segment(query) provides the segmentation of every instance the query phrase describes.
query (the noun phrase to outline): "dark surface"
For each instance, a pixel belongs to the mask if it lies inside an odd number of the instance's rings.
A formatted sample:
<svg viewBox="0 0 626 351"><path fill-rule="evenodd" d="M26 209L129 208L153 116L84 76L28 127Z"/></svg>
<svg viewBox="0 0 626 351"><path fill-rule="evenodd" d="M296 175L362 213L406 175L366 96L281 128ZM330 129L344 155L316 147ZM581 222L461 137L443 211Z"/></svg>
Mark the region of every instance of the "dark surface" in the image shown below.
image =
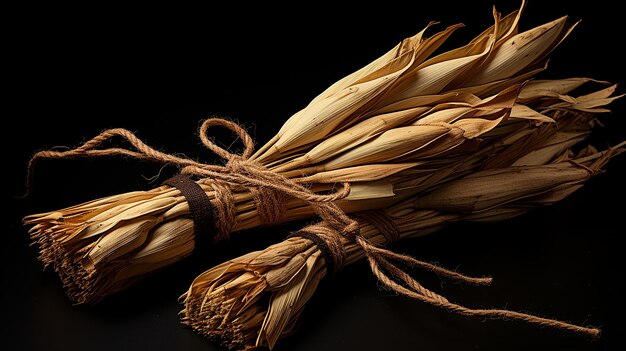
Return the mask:
<svg viewBox="0 0 626 351"><path fill-rule="evenodd" d="M3 115L17 126L4 125L3 149L10 159L5 164L4 202L9 208L3 217L2 270L2 333L0 349L65 350L171 350L218 350L218 346L179 325L177 298L200 272L228 258L268 244L285 236L288 228L254 230L236 235L207 258L195 256L148 279L127 291L108 298L96 306L72 306L66 298L54 273L42 271L19 220L28 213L55 209L105 195L151 187L143 177L158 174L161 167L130 160L108 159L42 162L37 170L33 195L25 201L14 198L23 191L26 160L32 152L57 145L73 146L109 127L123 127L136 132L155 147L212 162L216 159L200 146L196 133L199 120L215 114L244 121L261 144L275 133L284 120L330 84L382 54L403 38L418 32L430 20L439 20L445 25L463 21L469 26L453 36L451 43L458 46L491 24L491 1L433 2L427 7L420 1L412 8L392 8L390 1L376 7L347 12L315 2L285 17L275 13L290 8L251 8L239 3L228 11L192 8L89 8L74 7L30 8L6 12L13 21L9 35L9 95L4 97L14 110ZM445 284L427 274L416 273L423 283L455 301L473 307L504 307L604 328L604 338L596 341L507 321L486 321L462 317L381 291L364 263L347 268L334 279L323 283L304 313L303 323L296 334L278 343L277 350L378 350L559 349L578 350L623 349L624 311L623 237L625 156L611 162L607 171L562 203L507 222L488 225L457 224L433 236L401 243L397 250L474 275L492 274L494 286L477 288ZM615 51L623 42L623 17L608 1L587 2L584 7L568 1L532 2L522 22L523 29L566 14L584 22L555 54L545 77L587 76L624 83L623 57ZM603 117L608 127L598 131L594 139L600 148L626 137L625 101L613 104L614 115ZM497 1L501 12L513 11L517 2ZM158 181L176 172L167 166ZM237 37L234 29L248 31L248 36ZM240 15L243 9L255 15Z"/></svg>

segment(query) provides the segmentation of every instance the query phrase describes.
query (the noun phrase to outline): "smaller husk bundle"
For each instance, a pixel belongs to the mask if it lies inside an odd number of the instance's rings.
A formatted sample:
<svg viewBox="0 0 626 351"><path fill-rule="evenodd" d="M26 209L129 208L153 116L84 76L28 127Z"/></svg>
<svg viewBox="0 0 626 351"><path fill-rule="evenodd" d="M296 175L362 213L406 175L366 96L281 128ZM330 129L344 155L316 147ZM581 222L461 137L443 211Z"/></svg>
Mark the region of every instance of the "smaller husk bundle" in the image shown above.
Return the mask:
<svg viewBox="0 0 626 351"><path fill-rule="evenodd" d="M181 298L185 308L181 311L182 321L199 333L219 342L231 349L252 349L263 346L272 348L280 338L293 333L307 301L313 296L319 283L328 273L326 259L314 242L306 238L295 236L262 250L253 252L221 264L199 275ZM459 221L490 222L508 219L522 214L536 206L553 204L583 186L585 182L598 173L608 159L624 150L617 149L599 152L589 146L576 155L568 149L546 165L541 154L551 147L547 146L524 159L525 166L515 166L478 172L451 182L421 197L409 199L383 210L393 220L400 238L416 237L431 233L453 222ZM361 228L357 241L341 237L345 255L344 264L350 264L367 257L373 271L380 281L383 288L456 312L486 318L517 319L585 334L598 335L599 330L506 310L482 309L475 310L449 302L442 296L424 287L400 268L397 263L429 270L444 277L476 284L490 283L489 278L470 278L421 261L380 248L387 243L387 236L368 220L370 213L357 217ZM323 222L303 229L310 233L325 233L328 228ZM366 241L367 246L359 245L358 240ZM552 145L564 146L561 141Z"/></svg>
<svg viewBox="0 0 626 351"><path fill-rule="evenodd" d="M555 133L572 143L579 141L588 131L569 128L576 124L588 125L595 113L606 112L605 106L613 100L614 86L575 98L568 93L591 79L579 78L523 83L545 68L548 55L575 27L564 17L524 32L518 32L521 9L503 17L494 11L495 24L465 46L436 55L432 55L460 25L452 26L429 37L423 31L404 41L372 63L332 85L305 108L287 120L276 136L253 154L251 138L242 129L231 122L213 119L205 121L199 133L203 143L228 161L226 166L207 165L152 149L127 130L119 129L108 130L78 148L63 152L43 151L33 159L87 156L120 155L178 165L203 179L197 180L216 210L216 241L227 239L230 232L316 216L315 202L344 198L332 203L347 212L381 208L477 170L510 165L521 155L539 147ZM76 303L94 302L111 293L122 290L144 275L176 262L192 252L197 244L187 202L177 189L163 186L152 190L115 195L64 209L26 217L32 239L40 248L40 261L46 266L52 266L61 278L69 296ZM217 146L207 137L207 128L220 125L234 130L247 146L242 155L233 155ZM97 149L102 142L115 136L127 139L136 149ZM276 183L274 187L249 185L251 172ZM281 190L298 186L307 191L291 196ZM340 191L330 194L337 183L351 184Z"/></svg>

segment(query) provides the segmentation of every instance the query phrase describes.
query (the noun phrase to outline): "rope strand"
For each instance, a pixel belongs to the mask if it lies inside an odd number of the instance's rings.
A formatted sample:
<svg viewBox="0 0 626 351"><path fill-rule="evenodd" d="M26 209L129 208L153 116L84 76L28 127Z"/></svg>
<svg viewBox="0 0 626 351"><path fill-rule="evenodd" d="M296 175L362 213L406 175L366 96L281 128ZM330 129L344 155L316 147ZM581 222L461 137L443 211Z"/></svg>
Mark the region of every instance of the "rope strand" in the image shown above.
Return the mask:
<svg viewBox="0 0 626 351"><path fill-rule="evenodd" d="M367 258L371 268L375 275L384 286L393 291L406 296L452 312L458 313L463 315L496 319L515 320L537 325L594 337L599 337L601 333L600 329L580 326L557 320L509 310L501 309L474 309L450 302L442 296L437 294L426 288L425 288L403 271L382 257L373 256L368 254ZM401 279L409 288L399 284L382 271L381 266L397 277Z"/></svg>

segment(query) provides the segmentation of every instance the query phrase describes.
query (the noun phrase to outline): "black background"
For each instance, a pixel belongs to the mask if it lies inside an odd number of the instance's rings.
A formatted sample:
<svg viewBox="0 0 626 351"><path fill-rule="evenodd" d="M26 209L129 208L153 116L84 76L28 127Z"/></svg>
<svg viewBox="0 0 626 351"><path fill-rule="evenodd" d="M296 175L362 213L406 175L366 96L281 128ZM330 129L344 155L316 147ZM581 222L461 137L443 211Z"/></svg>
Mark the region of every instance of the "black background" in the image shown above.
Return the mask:
<svg viewBox="0 0 626 351"><path fill-rule="evenodd" d="M33 193L26 201L15 198L24 191L25 165L31 152L60 145L75 146L106 128L123 127L134 131L155 147L213 162L217 159L204 150L197 139L198 121L215 114L244 122L260 145L275 134L282 122L330 84L366 64L434 19L446 25L462 21L468 26L454 35L448 48L462 44L491 24L491 0L455 2L440 1L418 2L409 7L384 1L372 8L352 1L350 11L319 2L282 6L234 4L225 8L117 7L55 6L17 9L4 13L10 19L3 56L11 62L5 66L6 108L3 140L5 185L2 255L2 349L68 350L152 349L218 350L218 346L179 325L177 298L200 272L224 260L283 238L290 228L260 229L235 235L209 257L194 256L145 280L141 284L92 306L71 306L53 272L42 271L20 221L25 214L59 208L105 195L154 186L143 179L159 173L160 166L122 159L47 161L37 167ZM609 165L607 173L592 180L582 190L556 206L540 209L509 222L484 225L458 224L429 237L403 242L396 250L474 275L490 274L495 278L494 286L478 288L446 284L427 274L415 273L423 283L457 302L474 307L504 307L604 328L603 339L596 341L507 321L487 321L457 316L380 290L364 262L347 268L334 279L323 283L308 306L298 333L278 343L277 350L392 349L398 350L539 349L597 350L623 347L624 282L622 238L623 234L625 157L621 156ZM567 14L583 22L553 56L550 69L542 77L590 76L624 84L623 56L616 50L623 45L623 18L609 0L598 0L579 5L569 1L531 1L521 24L524 29ZM626 138L625 101L617 101L612 107L615 113L603 117L608 127L597 131L593 141L601 148ZM500 12L515 10L516 1L497 1ZM177 171L170 167L164 169L159 181ZM232 139L221 136L227 146Z"/></svg>

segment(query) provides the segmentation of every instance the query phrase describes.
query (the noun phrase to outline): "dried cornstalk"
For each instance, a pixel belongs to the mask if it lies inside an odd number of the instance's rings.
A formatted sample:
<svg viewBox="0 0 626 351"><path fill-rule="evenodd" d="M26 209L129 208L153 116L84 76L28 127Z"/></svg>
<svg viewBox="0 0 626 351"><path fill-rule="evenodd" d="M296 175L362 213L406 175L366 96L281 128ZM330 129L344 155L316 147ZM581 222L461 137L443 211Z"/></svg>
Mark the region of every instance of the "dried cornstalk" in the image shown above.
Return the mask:
<svg viewBox="0 0 626 351"><path fill-rule="evenodd" d="M314 242L304 237L292 237L263 250L253 252L219 265L199 275L181 298L183 302L182 321L201 334L219 342L231 349L252 349L262 346L272 348L280 338L293 333L306 303L313 295L319 283L328 272L326 259ZM579 188L600 170L609 158L624 150L597 151L589 146L574 157L569 148L546 165L541 153L552 146L548 145L524 157L524 165L481 171L448 183L424 196L406 200L384 210L395 223L400 238L416 237L431 233L452 222L461 221L491 222L511 218L527 212L531 207L552 204L564 198ZM515 319L522 315L525 321L596 335L597 329L580 327L557 321L501 310L472 310L449 302L439 295L423 287L389 261L395 261L426 269L455 279L460 275L406 256L387 252L386 256L378 257L371 255L353 240L341 236L341 242L345 251L345 264L350 264L367 257L373 270L385 288L458 312L485 317L503 317ZM359 219L361 237L375 248L387 243L388 237L367 219L373 215L369 213ZM324 233L325 224L321 223L304 229L312 233ZM468 278L475 283L489 282L486 278ZM560 141L557 145L564 146L568 141ZM381 273L386 268L389 274Z"/></svg>
<svg viewBox="0 0 626 351"><path fill-rule="evenodd" d="M225 167L200 164L192 160L162 153L149 147L126 130L109 130L76 149L63 152L44 151L35 155L34 159L121 154L142 159L177 164L195 175L212 176L198 181L215 209L216 241L227 239L229 232L315 216L314 202L343 198L347 188L333 195L318 195L314 201L306 198L333 190L335 183L350 183L350 195L335 203L348 212L381 208L479 169L509 166L522 155L540 147L555 133L572 144L585 137L593 114L606 111L603 107L613 100L614 86L586 96L573 97L568 93L589 80L585 78L523 83L545 68L546 57L567 35L573 27L564 17L522 33L517 29L521 10L504 17L494 12L495 24L465 46L434 56L434 52L460 26L452 26L430 37L424 37L425 30L403 41L390 51L362 69L335 83L287 121L277 135L255 153L248 147L240 157L218 148L206 137L206 128L216 124L233 128L248 146L253 143L245 131L225 121L207 120L201 131L202 142L228 161ZM143 275L178 261L193 251L196 238L188 204L177 189L163 186L155 189L116 195L61 210L29 216L24 221L32 226L31 237L40 247L40 261L58 272L71 299L76 303L94 302L108 294L123 289ZM129 140L138 150L114 149L97 149L101 141L118 135ZM542 151L546 160L559 150Z"/></svg>

